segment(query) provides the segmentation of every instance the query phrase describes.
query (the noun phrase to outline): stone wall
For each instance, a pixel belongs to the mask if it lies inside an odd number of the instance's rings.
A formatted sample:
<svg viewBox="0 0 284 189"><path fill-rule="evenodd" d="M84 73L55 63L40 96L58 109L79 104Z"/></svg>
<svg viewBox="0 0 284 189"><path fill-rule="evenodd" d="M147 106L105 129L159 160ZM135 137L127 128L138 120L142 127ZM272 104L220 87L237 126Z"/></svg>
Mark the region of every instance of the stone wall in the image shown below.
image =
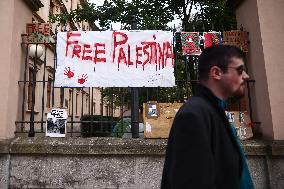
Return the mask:
<svg viewBox="0 0 284 189"><path fill-rule="evenodd" d="M124 139L102 138L92 138L88 139L80 138L68 138L64 139L46 138L17 138L10 141L4 141L0 142L0 188L38 188L76 188L85 189L94 188L102 189L106 188L133 189L155 189L160 187L164 158L166 144L166 140ZM284 142L272 142L246 141L244 145L252 175L254 181L257 189L284 189Z"/></svg>

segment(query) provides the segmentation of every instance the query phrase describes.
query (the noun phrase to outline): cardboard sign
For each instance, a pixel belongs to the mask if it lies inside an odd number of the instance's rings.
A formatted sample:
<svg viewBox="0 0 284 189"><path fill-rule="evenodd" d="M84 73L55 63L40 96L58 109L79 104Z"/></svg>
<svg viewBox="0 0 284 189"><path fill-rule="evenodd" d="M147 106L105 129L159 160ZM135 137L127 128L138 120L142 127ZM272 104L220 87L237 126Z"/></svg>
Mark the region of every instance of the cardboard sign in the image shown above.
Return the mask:
<svg viewBox="0 0 284 189"><path fill-rule="evenodd" d="M144 103L143 106L143 110L144 130L144 138L168 138L170 130L172 126L173 121L176 114L179 109L183 104L184 103L154 103L150 102L152 103ZM156 104L156 110L158 111L157 116L149 117L149 108L146 107L153 107L151 106L155 104Z"/></svg>
<svg viewBox="0 0 284 189"><path fill-rule="evenodd" d="M181 32L181 39L183 55L200 55L201 53L200 44L200 40L199 33L197 32Z"/></svg>
<svg viewBox="0 0 284 189"><path fill-rule="evenodd" d="M240 140L245 140L253 137L252 126L251 119L250 121L249 115L247 111L241 112L237 111L233 111L227 112L226 110L226 114L230 123L235 127L237 131L237 135L239 136Z"/></svg>
<svg viewBox="0 0 284 189"><path fill-rule="evenodd" d="M234 30L230 31L227 31L223 32L223 44L228 45L233 45L239 47L242 51L247 52L248 52L248 32L244 31Z"/></svg>
<svg viewBox="0 0 284 189"><path fill-rule="evenodd" d="M174 56L172 46L173 39L172 32L165 31L144 30L146 31L92 31L60 32L57 36L57 64L55 78L55 87L159 87L171 87L175 86L174 69Z"/></svg>
<svg viewBox="0 0 284 189"><path fill-rule="evenodd" d="M46 136L53 137L65 137L67 120L67 111L64 109L53 108L47 115L46 128Z"/></svg>

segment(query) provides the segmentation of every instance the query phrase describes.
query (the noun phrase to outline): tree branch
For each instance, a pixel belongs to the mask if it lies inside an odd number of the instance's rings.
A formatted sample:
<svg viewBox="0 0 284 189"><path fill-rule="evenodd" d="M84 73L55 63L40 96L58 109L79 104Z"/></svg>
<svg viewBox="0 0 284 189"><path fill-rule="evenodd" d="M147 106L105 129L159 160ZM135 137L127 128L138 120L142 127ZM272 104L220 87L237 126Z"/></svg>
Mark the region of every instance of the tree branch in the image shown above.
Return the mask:
<svg viewBox="0 0 284 189"><path fill-rule="evenodd" d="M188 15L190 16L194 2L194 0L193 0L190 2L190 6Z"/></svg>

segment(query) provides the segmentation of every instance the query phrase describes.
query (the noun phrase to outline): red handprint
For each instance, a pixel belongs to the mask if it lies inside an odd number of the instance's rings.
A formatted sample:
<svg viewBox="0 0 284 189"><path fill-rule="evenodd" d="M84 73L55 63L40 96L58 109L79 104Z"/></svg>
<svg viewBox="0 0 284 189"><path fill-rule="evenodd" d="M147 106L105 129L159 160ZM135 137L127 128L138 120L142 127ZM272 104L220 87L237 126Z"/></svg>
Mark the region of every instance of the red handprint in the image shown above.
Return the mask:
<svg viewBox="0 0 284 189"><path fill-rule="evenodd" d="M79 76L78 81L79 82L77 83L82 84L86 82L88 77L87 74L82 74L81 79Z"/></svg>
<svg viewBox="0 0 284 189"><path fill-rule="evenodd" d="M70 69L70 67L65 67L64 74L65 76L66 74L68 78L72 78L74 75L74 71L73 73Z"/></svg>

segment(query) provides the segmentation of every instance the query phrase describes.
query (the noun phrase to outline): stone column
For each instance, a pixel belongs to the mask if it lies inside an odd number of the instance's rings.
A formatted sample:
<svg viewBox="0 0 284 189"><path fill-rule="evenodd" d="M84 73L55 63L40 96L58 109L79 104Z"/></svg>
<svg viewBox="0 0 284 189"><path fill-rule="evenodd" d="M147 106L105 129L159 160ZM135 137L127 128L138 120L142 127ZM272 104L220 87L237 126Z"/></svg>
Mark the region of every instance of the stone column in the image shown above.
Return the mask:
<svg viewBox="0 0 284 189"><path fill-rule="evenodd" d="M24 72L24 65L23 50L21 46L21 34L25 32L25 24L32 21L32 12L23 1L15 0L0 0L0 21L1 25L0 30L0 59L1 63L0 74L0 98L1 96L0 105L0 139L8 138L12 138L14 136L15 126L15 121L20 118L21 108L21 99L20 90L23 90L18 86L18 81L23 78L22 76Z"/></svg>
<svg viewBox="0 0 284 189"><path fill-rule="evenodd" d="M284 75L284 52L283 54L284 42L283 34L284 28L284 21L283 23L284 15L284 1L282 0L269 1L257 0L248 0L243 2L236 8L236 12L238 27L243 26L244 30L249 32L250 47L249 51L248 60L249 72L251 79L255 79L255 83L252 87L253 113L254 121L260 121L261 123L260 127L262 131L264 138L279 140L284 140L284 129L283 125L284 121L284 95L282 94L284 90L284 81L283 83Z"/></svg>

